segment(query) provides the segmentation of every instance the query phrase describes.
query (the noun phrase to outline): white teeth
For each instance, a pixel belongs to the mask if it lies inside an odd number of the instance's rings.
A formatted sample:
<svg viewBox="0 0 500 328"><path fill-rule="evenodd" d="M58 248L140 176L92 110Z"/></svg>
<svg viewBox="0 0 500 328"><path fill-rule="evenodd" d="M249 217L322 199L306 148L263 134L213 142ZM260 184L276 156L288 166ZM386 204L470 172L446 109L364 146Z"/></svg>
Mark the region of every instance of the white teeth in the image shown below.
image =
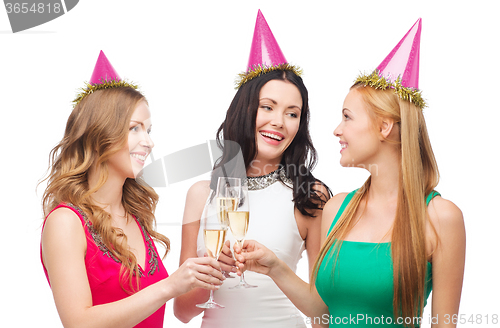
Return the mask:
<svg viewBox="0 0 500 328"><path fill-rule="evenodd" d="M262 135L276 140L281 141L283 138L277 135L265 132L260 132L261 134Z"/></svg>
<svg viewBox="0 0 500 328"><path fill-rule="evenodd" d="M347 144L341 144L341 148L343 149L347 148Z"/></svg>
<svg viewBox="0 0 500 328"><path fill-rule="evenodd" d="M144 161L145 161L146 157L146 156L141 155L134 153L132 153L131 156L141 160Z"/></svg>

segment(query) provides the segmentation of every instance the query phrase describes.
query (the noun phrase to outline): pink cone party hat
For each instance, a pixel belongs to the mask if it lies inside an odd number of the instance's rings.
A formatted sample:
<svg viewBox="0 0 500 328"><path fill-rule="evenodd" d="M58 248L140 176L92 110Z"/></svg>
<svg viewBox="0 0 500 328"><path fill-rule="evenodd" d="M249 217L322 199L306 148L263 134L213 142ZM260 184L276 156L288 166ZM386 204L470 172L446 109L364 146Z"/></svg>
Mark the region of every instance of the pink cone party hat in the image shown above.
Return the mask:
<svg viewBox="0 0 500 328"><path fill-rule="evenodd" d="M131 84L123 80L122 80L105 55L102 50L101 50L91 77L90 80L77 96L77 97L73 102L75 107L84 97L98 90L105 89L123 87L129 87L137 89L137 85Z"/></svg>
<svg viewBox="0 0 500 328"><path fill-rule="evenodd" d="M250 80L257 77L274 70L289 70L300 76L302 72L301 69L288 63L279 46L261 11L259 9L257 16L252 43L246 72L240 73L236 82L237 86L237 89Z"/></svg>
<svg viewBox="0 0 500 328"><path fill-rule="evenodd" d="M121 79L120 77L109 61L105 55L102 50L101 50L89 83L93 85L98 84L104 83L107 81L120 81Z"/></svg>
<svg viewBox="0 0 500 328"><path fill-rule="evenodd" d="M357 78L355 82L360 83L380 89L385 89L390 88L394 89L401 99L408 100L421 108L425 108L425 103L418 88L419 73L420 38L422 21L420 17L417 21L396 46L371 75L364 75Z"/></svg>

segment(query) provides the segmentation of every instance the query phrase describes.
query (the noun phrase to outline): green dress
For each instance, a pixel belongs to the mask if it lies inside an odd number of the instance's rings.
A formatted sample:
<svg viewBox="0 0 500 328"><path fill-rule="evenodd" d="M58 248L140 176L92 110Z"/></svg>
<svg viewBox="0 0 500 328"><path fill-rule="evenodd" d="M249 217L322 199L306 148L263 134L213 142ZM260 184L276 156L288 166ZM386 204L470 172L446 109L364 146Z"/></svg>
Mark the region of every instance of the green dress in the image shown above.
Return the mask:
<svg viewBox="0 0 500 328"><path fill-rule="evenodd" d="M403 327L403 320L413 320L416 326L420 325L418 319L406 318L393 318L393 265L391 255L391 242L378 243L343 241L341 246L333 276L333 263L336 257L332 249L329 250L319 268L316 281L316 289L329 309L330 316L325 315L321 318L311 318L311 323L329 323L330 327L340 326L371 327L391 326L396 327ZM425 303L430 293L432 288L432 263L427 263ZM356 190L347 195L331 225L329 233L354 195ZM440 193L432 192L426 199L427 206L431 199Z"/></svg>

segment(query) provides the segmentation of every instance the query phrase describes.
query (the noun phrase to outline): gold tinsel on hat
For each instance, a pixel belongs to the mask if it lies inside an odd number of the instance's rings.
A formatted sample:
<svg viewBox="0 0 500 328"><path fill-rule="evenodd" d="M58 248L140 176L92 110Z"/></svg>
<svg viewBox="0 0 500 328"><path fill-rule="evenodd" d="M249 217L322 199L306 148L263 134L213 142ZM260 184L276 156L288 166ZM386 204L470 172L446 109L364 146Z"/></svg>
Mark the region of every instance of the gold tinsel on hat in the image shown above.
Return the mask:
<svg viewBox="0 0 500 328"><path fill-rule="evenodd" d="M77 96L75 100L73 100L73 108L85 97L89 95L98 90L107 89L123 87L129 87L135 89L139 88L137 85L121 80L117 81L113 80L109 80L102 83L96 84L92 84L85 82L86 87L80 89L81 91Z"/></svg>
<svg viewBox="0 0 500 328"><path fill-rule="evenodd" d="M242 85L251 80L255 78L265 74L272 71L279 70L291 71L297 75L297 76L301 76L302 72L302 68L286 63L283 64L275 65L269 67L265 66L258 65L254 66L252 70L238 74L238 76L235 82L236 86L235 89L239 89Z"/></svg>
<svg viewBox="0 0 500 328"><path fill-rule="evenodd" d="M399 77L393 82L389 81L384 77L379 75L378 71L376 69L372 74L368 75L364 74L357 77L354 84L358 83L378 89L384 90L389 88L394 89L395 93L402 99L407 100L422 109L426 107L426 104L421 95L421 90L405 87L401 83L401 78Z"/></svg>

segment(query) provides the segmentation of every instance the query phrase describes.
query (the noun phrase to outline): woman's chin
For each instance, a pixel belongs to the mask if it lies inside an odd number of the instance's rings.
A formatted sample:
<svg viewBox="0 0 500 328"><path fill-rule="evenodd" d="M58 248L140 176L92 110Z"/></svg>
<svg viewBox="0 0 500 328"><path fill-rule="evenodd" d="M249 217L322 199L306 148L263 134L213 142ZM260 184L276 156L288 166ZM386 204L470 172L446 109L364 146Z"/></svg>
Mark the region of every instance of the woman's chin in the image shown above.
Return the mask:
<svg viewBox="0 0 500 328"><path fill-rule="evenodd" d="M342 157L340 160L340 165L343 167L345 167L349 166L350 163L344 158Z"/></svg>

